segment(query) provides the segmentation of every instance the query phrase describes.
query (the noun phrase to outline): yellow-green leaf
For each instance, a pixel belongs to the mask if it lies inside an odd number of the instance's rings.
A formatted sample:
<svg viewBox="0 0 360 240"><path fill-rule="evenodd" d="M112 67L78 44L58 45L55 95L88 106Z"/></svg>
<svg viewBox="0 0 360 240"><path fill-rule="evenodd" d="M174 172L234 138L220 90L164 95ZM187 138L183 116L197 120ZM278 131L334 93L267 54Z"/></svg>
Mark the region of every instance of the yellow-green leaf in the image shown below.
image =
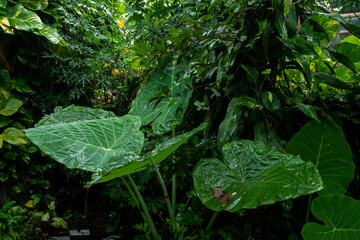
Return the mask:
<svg viewBox="0 0 360 240"><path fill-rule="evenodd" d="M16 128L10 127L4 130L4 141L14 145L23 145L28 143L28 140L24 133L20 130Z"/></svg>
<svg viewBox="0 0 360 240"><path fill-rule="evenodd" d="M6 17L11 27L13 27L19 30L31 31L34 29L39 29L43 28L44 25L38 15L34 12L30 10L25 9L21 4L11 7L7 8L7 12Z"/></svg>

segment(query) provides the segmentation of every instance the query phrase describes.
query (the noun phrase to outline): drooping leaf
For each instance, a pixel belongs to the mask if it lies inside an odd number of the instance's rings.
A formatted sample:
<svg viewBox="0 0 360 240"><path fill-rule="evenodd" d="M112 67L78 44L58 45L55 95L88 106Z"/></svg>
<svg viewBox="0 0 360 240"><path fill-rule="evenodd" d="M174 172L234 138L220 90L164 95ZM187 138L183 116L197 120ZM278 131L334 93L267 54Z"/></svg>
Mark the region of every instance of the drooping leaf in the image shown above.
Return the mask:
<svg viewBox="0 0 360 240"><path fill-rule="evenodd" d="M93 178L92 183L97 183L106 182L111 180L122 176L131 174L135 172L141 171L146 169L153 165L152 160L157 164L158 164L164 160L172 153L177 149L191 137L198 132L202 130L206 127L205 122L198 127L193 130L177 136L166 141L156 146L154 150L142 156L134 155L125 157L121 156L118 156L111 158L105 170L110 172L106 175L101 174L94 174Z"/></svg>
<svg viewBox="0 0 360 240"><path fill-rule="evenodd" d="M313 106L304 104L300 102L298 102L297 105L300 111L301 111L306 115L309 117L310 117L318 121L319 121L316 111L315 107Z"/></svg>
<svg viewBox="0 0 360 240"><path fill-rule="evenodd" d="M312 201L311 210L316 218L325 224L321 224L312 222L306 223L302 230L301 234L305 240L316 240L320 239L327 240L359 239L360 239L360 201L354 199L348 196L337 194L330 194L326 195L322 195Z"/></svg>
<svg viewBox="0 0 360 240"><path fill-rule="evenodd" d="M23 102L17 99L11 98L10 98L0 101L0 114L5 116L9 116L17 112L20 107L22 106Z"/></svg>
<svg viewBox="0 0 360 240"><path fill-rule="evenodd" d="M46 37L51 43L64 47L68 46L64 39L60 36L56 29L49 26L45 26L45 24L42 28L33 30L33 34L34 33L38 35Z"/></svg>
<svg viewBox="0 0 360 240"><path fill-rule="evenodd" d="M322 83L324 83L336 88L341 89L348 89L349 87L349 85L343 82L339 79L329 74L321 72L316 72L312 75Z"/></svg>
<svg viewBox="0 0 360 240"><path fill-rule="evenodd" d="M177 79L177 74L180 70L175 68L174 69L165 71L157 70L153 73L147 84L141 88L137 96L133 101L129 114L140 116L142 121L142 125L146 125L152 122L152 128L156 134L161 134L167 132L171 129L171 125L175 126L181 123L190 98L192 94L191 81L187 80ZM164 86L168 87L169 91L169 96L164 95L160 96L155 96L155 93L161 93Z"/></svg>
<svg viewBox="0 0 360 240"><path fill-rule="evenodd" d="M124 155L137 154L141 151L144 140L144 135L139 130L141 123L140 118L136 116L126 115L122 117L113 117L109 118L110 113L104 118L100 118L100 110L72 106L71 108L58 109L54 114L45 117L44 121L41 121L38 127L25 130L27 137L43 151L57 161L69 168L76 168L89 171L98 172L102 171L110 158L117 155ZM98 119L88 120L91 115L99 117ZM72 117L69 109L76 109Z"/></svg>
<svg viewBox="0 0 360 240"><path fill-rule="evenodd" d="M354 165L352 161L353 156L350 148L340 127L336 125L330 117L322 117L318 119L322 122L320 123L315 120L313 120L303 126L297 134L295 134L286 147L287 152L295 155L299 155L304 161L312 162L319 171L324 184L324 190L320 192L321 194L334 193L345 193L350 182L354 176Z"/></svg>
<svg viewBox="0 0 360 240"><path fill-rule="evenodd" d="M274 112L280 109L281 105L281 104L275 93L274 93L267 91L262 91L260 94L261 99L264 105L269 111Z"/></svg>
<svg viewBox="0 0 360 240"><path fill-rule="evenodd" d="M346 56L342 54L337 52L329 51L332 56L339 62L343 64L344 66L348 68L356 74L358 71L354 63Z"/></svg>
<svg viewBox="0 0 360 240"><path fill-rule="evenodd" d="M23 145L28 143L28 140L23 131L13 127L10 127L4 130L4 141L5 141L13 145Z"/></svg>
<svg viewBox="0 0 360 240"><path fill-rule="evenodd" d="M196 191L201 201L209 208L215 211L228 210L226 211L235 212L243 208L251 209L263 205L272 204L276 202L285 200L316 192L322 189L322 182L319 173L312 163L303 161L298 157L288 154L279 153L275 148L268 148L263 142L255 142L248 140L240 140L228 144L223 147L223 161L216 159L204 159L198 162L193 171L193 178ZM213 191L220 188L224 193L220 199L216 198ZM227 196L227 201L220 201L225 196Z"/></svg>

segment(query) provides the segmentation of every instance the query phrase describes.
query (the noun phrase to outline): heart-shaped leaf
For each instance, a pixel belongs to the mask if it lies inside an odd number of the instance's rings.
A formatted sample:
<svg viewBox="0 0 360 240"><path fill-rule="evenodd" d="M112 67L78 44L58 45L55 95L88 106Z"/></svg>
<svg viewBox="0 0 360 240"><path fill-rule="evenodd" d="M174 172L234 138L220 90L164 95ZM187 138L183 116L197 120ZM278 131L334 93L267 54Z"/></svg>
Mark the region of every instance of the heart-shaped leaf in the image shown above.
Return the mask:
<svg viewBox="0 0 360 240"><path fill-rule="evenodd" d="M312 222L306 224L303 228L301 234L305 240L316 240L320 239L327 240L359 239L360 239L360 201L359 201L347 196L338 194L329 194L325 195L322 195L312 201L311 210L315 218L325 223L321 224Z"/></svg>
<svg viewBox="0 0 360 240"><path fill-rule="evenodd" d="M126 115L122 117L115 117L107 118L113 114L109 113L102 120L98 112L106 112L94 109L71 106L71 107L58 110L53 114L46 116L44 120L40 121L40 126L25 130L26 134L31 141L38 146L41 150L49 155L54 159L69 168L76 168L96 172L102 171L110 158L117 155L124 155L137 154L141 151L144 141L144 137L143 133L139 131L141 124L141 119L137 116ZM96 116L101 119L88 120L90 116ZM71 116L69 109L77 109Z"/></svg>
<svg viewBox="0 0 360 240"><path fill-rule="evenodd" d="M147 84L141 88L137 96L132 103L132 107L128 114L140 116L143 126L152 123L152 128L156 134L161 134L171 130L171 125L175 126L181 123L190 98L192 94L191 81L189 80L178 79L177 74L180 70L176 68L165 71L157 70L153 73ZM166 95L163 90L164 86L168 90Z"/></svg>
<svg viewBox="0 0 360 240"><path fill-rule="evenodd" d="M350 148L340 127L336 125L330 117L322 117L318 119L322 122L320 123L315 120L313 120L303 126L297 134L295 134L286 147L287 152L295 155L299 155L305 161L312 162L319 171L324 184L324 190L320 192L324 194L331 193L345 193L348 185L354 176L354 165L352 159L353 156Z"/></svg>
<svg viewBox="0 0 360 240"><path fill-rule="evenodd" d="M205 122L198 127L193 130L177 136L168 140L163 143L159 144L155 149L148 153L142 156L135 155L129 156L118 156L111 158L105 170L109 172L107 175L98 174L94 174L92 181L92 183L97 183L106 182L116 178L136 172L144 170L148 168L153 165L152 160L157 164L164 160L172 153L177 149L191 137L198 132L202 130L206 127Z"/></svg>
<svg viewBox="0 0 360 240"><path fill-rule="evenodd" d="M312 163L303 161L298 157L288 154L279 153L275 148L268 148L263 142L255 142L248 140L241 140L226 144L223 148L223 161L216 159L202 159L196 166L193 171L193 178L196 191L201 201L209 208L215 211L228 210L226 211L235 212L243 208L251 209L263 205L272 204L276 202L289 199L316 192L322 189L322 182L319 173ZM214 196L214 191L220 189L224 192L218 197Z"/></svg>

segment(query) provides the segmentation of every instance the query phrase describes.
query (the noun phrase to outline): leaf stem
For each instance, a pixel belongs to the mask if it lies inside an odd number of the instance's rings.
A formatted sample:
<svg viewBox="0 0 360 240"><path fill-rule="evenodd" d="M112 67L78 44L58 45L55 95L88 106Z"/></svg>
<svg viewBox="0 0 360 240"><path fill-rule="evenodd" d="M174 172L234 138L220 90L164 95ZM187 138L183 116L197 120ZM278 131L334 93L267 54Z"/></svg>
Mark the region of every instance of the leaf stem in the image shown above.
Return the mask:
<svg viewBox="0 0 360 240"><path fill-rule="evenodd" d="M176 189L177 187L176 174L173 174L172 179L172 202L171 200L172 206L172 212L174 218L175 216L176 207L175 209L176 202Z"/></svg>
<svg viewBox="0 0 360 240"><path fill-rule="evenodd" d="M140 203L142 207L148 223L151 230L153 236L155 240L159 240L161 239L157 232L151 217L147 207L136 184L131 176L132 175L128 175L128 178L135 192Z"/></svg>
<svg viewBox="0 0 360 240"><path fill-rule="evenodd" d="M208 224L205 230L205 232L208 232L211 228L214 223L216 218L220 212L219 211L215 211Z"/></svg>
<svg viewBox="0 0 360 240"><path fill-rule="evenodd" d="M175 231L175 224L173 212L168 193L164 182L160 172L157 166L152 157L151 156L151 160L156 171L158 179L162 188L168 210L170 218L171 227L173 232Z"/></svg>
<svg viewBox="0 0 360 240"><path fill-rule="evenodd" d="M124 177L120 177L123 182L125 185L136 204L139 211L139 213L140 211L142 216L144 220L144 222L145 222L149 225L148 221L144 214L141 210L139 202L132 189L128 183L125 179Z"/></svg>
<svg viewBox="0 0 360 240"><path fill-rule="evenodd" d="M310 214L311 206L312 198L312 194L310 194L308 204L306 218L306 223L308 223Z"/></svg>

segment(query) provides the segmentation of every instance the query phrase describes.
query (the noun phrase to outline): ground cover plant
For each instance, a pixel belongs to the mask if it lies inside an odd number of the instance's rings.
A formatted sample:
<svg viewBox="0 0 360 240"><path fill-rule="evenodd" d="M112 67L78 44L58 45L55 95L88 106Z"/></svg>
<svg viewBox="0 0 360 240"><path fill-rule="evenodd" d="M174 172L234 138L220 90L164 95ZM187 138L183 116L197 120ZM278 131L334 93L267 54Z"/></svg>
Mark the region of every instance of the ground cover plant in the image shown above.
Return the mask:
<svg viewBox="0 0 360 240"><path fill-rule="evenodd" d="M4 195L4 204L0 212L1 235L11 239L36 236L45 237L53 227L97 226L103 230L102 239L108 236L140 239L359 239L360 198L358 173L359 97L359 26L340 16L341 7L356 10L357 1L294 1L288 0L216 1L137 1L52 1L46 9L47 1L29 1L33 4L1 1L3 35L13 33L21 39L44 36L39 64L30 66L32 49L17 52L18 64L31 67L33 76L49 76L55 87L49 99L59 96L62 100L50 103L36 97L49 91L48 86L40 79L37 89L21 70L13 71L6 51L2 50L2 72L0 112L4 129L0 137L2 148L1 182L14 181L22 174L31 179L30 193L23 202ZM28 27L26 16L39 21L40 17L47 23ZM352 35L344 38L337 34L340 24ZM65 180L48 181L45 175L56 176L60 171ZM33 116L23 107L29 100L37 113ZM80 196L84 204L76 207L68 200ZM30 230L22 231L17 227L26 221ZM96 226L89 222L91 216L99 220ZM63 206L58 213L53 206ZM60 90L57 86L66 86L66 90Z"/></svg>

